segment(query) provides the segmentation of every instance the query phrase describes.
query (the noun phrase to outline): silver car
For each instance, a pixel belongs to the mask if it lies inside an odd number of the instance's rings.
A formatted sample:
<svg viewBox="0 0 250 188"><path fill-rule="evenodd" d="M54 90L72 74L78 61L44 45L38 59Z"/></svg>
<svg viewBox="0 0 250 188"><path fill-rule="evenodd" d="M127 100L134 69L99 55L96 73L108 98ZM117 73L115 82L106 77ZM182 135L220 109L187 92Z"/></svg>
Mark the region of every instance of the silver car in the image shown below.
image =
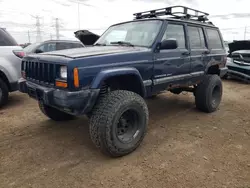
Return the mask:
<svg viewBox="0 0 250 188"><path fill-rule="evenodd" d="M6 30L7 29L0 28L0 108L7 103L8 99L9 93L17 90L17 82L21 77L21 59L25 54L21 46L18 46L17 42L15 40Z"/></svg>

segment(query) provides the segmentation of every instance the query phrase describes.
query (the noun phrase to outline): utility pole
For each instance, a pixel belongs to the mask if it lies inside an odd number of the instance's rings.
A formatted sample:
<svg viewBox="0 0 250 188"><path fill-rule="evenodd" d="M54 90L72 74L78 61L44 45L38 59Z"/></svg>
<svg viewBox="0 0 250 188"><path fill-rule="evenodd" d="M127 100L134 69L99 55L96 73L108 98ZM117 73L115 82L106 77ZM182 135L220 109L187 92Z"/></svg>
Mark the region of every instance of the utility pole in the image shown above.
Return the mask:
<svg viewBox="0 0 250 188"><path fill-rule="evenodd" d="M37 31L36 42L41 42L42 40L41 34L41 30L40 17L36 16L36 26L37 30L36 33Z"/></svg>
<svg viewBox="0 0 250 188"><path fill-rule="evenodd" d="M30 44L30 33L28 29L28 40Z"/></svg>
<svg viewBox="0 0 250 188"><path fill-rule="evenodd" d="M59 20L60 19L56 18L56 26L55 24L56 30L56 38L58 41L60 37L59 34L59 26L60 28L59 24Z"/></svg>
<svg viewBox="0 0 250 188"><path fill-rule="evenodd" d="M245 26L244 36L244 40L246 40L247 28L247 26Z"/></svg>
<svg viewBox="0 0 250 188"><path fill-rule="evenodd" d="M80 31L80 4L78 0L78 27Z"/></svg>

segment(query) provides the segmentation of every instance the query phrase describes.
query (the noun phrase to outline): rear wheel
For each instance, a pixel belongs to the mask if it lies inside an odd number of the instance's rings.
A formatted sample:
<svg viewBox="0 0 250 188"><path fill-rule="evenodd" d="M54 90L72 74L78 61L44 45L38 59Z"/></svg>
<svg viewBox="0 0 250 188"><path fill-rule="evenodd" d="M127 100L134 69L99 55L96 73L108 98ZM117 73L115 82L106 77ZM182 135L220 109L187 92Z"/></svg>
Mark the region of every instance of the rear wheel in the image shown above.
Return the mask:
<svg viewBox="0 0 250 188"><path fill-rule="evenodd" d="M49 118L55 121L65 121L72 120L76 117L75 116L68 114L58 110L55 108L45 105L40 101L39 102L39 107L40 109L43 113L45 115Z"/></svg>
<svg viewBox="0 0 250 188"><path fill-rule="evenodd" d="M222 86L222 82L219 76L217 75L206 75L204 78L204 79L197 87L195 91L195 100L196 106L199 110L210 113L216 111L218 108L220 104L222 97L222 93L223 89Z"/></svg>
<svg viewBox="0 0 250 188"><path fill-rule="evenodd" d="M9 93L8 87L6 83L0 78L0 107L4 106L7 102L8 101Z"/></svg>
<svg viewBox="0 0 250 188"><path fill-rule="evenodd" d="M108 93L101 98L94 108L90 120L90 135L93 142L103 153L112 157L118 157L126 155L132 152L139 146L143 139L145 135L148 122L148 109L144 99L137 94L129 91L118 90Z"/></svg>

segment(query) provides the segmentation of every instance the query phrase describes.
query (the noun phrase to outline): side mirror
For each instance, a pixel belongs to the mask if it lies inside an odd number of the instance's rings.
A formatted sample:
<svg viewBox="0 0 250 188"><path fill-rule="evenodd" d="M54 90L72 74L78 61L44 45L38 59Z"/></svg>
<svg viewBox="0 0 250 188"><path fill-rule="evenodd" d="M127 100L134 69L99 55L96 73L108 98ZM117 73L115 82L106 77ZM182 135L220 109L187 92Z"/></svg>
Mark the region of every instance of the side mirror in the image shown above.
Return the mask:
<svg viewBox="0 0 250 188"><path fill-rule="evenodd" d="M40 49L36 49L35 52L36 53L42 53L44 52Z"/></svg>
<svg viewBox="0 0 250 188"><path fill-rule="evenodd" d="M169 39L167 40L163 40L160 45L160 49L177 49L178 48L178 44L176 40L174 39Z"/></svg>

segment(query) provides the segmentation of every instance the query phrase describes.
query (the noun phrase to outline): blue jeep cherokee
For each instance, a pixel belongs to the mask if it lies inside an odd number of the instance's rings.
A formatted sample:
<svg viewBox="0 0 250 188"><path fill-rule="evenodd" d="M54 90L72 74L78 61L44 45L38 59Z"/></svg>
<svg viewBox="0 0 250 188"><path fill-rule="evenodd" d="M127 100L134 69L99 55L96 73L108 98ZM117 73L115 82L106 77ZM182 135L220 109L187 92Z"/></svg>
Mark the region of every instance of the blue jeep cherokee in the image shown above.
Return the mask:
<svg viewBox="0 0 250 188"><path fill-rule="evenodd" d="M113 157L125 156L135 150L140 144L145 136L149 115L147 105L144 99L154 96L164 90L177 94L183 91L194 92L196 108L208 113L216 111L221 101L222 95L222 83L220 77L224 76L227 71L225 65L227 57L221 34L218 28L213 25L207 18L208 14L200 11L181 6L176 6L134 14L135 19L131 21L114 25L108 28L100 38L91 46L84 48L65 50L34 55L30 55L24 58L22 64L22 78L19 82L19 90L37 100L41 111L52 120L59 121L70 120L77 116L85 114L90 118L90 136L95 145L104 153Z"/></svg>

